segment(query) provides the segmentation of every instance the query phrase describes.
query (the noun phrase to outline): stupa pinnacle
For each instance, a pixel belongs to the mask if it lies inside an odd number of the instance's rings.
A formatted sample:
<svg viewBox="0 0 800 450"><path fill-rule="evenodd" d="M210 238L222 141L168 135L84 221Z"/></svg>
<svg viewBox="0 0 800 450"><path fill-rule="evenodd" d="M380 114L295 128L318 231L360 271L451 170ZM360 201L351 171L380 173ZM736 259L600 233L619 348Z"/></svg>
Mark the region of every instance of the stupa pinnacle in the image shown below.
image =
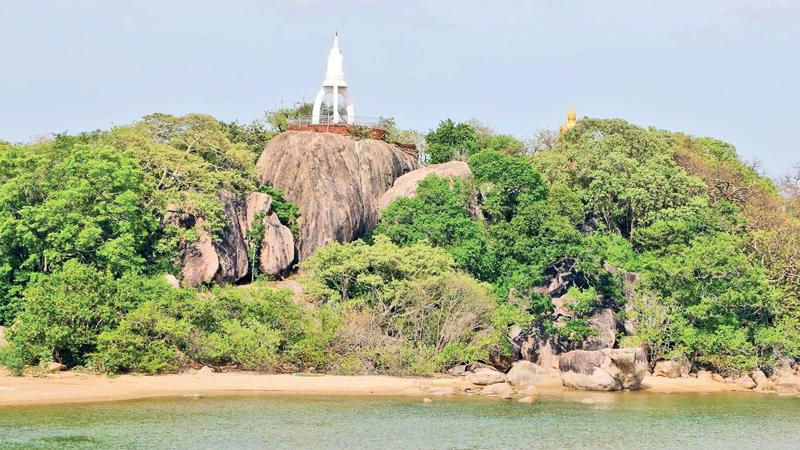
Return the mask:
<svg viewBox="0 0 800 450"><path fill-rule="evenodd" d="M332 95L332 117L329 121L334 124L343 122L339 112L339 94L343 97L346 107L346 123L350 124L354 124L354 107L348 92L347 85L344 74L343 57L340 48L338 33L334 37L333 44L328 57L325 77L321 87L315 99L312 115L312 124L320 124L322 103L327 95Z"/></svg>

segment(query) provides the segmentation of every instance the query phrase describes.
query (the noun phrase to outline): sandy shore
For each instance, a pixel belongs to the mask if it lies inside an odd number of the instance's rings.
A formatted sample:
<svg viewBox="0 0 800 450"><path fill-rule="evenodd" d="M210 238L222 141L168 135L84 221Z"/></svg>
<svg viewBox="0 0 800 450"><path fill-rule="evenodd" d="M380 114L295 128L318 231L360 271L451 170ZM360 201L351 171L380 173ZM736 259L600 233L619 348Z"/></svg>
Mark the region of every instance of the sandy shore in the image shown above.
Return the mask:
<svg viewBox="0 0 800 450"><path fill-rule="evenodd" d="M440 395L444 392L459 392L466 382L462 377L411 378L383 376L347 376L298 374L292 375L274 375L236 372L205 374L196 372L172 375L150 376L125 375L116 377L72 372L65 372L39 377L16 377L0 373L0 405L26 405L128 400L132 399L185 396L202 396L263 393L309 395L412 395L417 396ZM732 385L693 378L670 379L657 377L648 377L643 381L644 389L636 393L710 393L743 390ZM578 398L615 396L621 394L578 391L564 388L555 376L536 385L541 394Z"/></svg>

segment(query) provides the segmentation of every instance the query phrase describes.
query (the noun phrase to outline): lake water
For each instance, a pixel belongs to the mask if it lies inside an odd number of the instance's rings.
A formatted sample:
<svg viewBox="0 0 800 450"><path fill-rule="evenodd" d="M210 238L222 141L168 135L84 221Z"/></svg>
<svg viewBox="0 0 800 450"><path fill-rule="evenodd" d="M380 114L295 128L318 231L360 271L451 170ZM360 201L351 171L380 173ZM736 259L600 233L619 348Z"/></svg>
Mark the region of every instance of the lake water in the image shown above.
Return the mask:
<svg viewBox="0 0 800 450"><path fill-rule="evenodd" d="M0 407L0 449L138 448L159 449L181 448L252 449L275 448L431 448L454 449L499 448L654 448L755 449L800 448L800 398L728 394L684 395L621 393L603 397L593 404L582 403L580 396L572 400L544 398L533 404L478 398L434 398L434 404L424 405L419 398L385 398L254 396L167 399L57 406L19 407Z"/></svg>

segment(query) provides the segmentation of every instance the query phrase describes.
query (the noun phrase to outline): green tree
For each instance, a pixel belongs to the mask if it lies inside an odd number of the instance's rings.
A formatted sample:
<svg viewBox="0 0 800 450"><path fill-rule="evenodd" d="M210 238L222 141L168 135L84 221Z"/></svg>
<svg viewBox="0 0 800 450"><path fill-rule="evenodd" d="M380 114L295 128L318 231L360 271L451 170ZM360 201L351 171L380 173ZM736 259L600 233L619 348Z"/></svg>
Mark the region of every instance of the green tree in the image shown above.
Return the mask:
<svg viewBox="0 0 800 450"><path fill-rule="evenodd" d="M749 370L769 361L760 361L753 335L773 326L777 296L761 269L754 265L744 252L741 240L726 233L717 233L698 237L680 252L666 257L644 258L642 265L647 277L649 290L643 291L642 295L660 298L666 309L663 321L655 330L643 330L642 334L658 340L656 347L666 354L656 356L680 356L701 365L706 365L722 371L734 369ZM649 313L649 309L643 308L638 311L640 318Z"/></svg>
<svg viewBox="0 0 800 450"><path fill-rule="evenodd" d="M455 123L450 119L441 122L435 130L431 130L426 136L427 150L430 156L430 163L436 164L446 162L455 159L465 159L477 150L477 134L474 128L467 123Z"/></svg>
<svg viewBox="0 0 800 450"><path fill-rule="evenodd" d="M491 281L495 275L495 255L487 248L480 224L471 218L469 212L473 188L465 181L442 178L430 175L419 183L416 197L397 199L382 212L381 222L373 235L387 235L395 244L404 245L423 242L433 246L447 249L455 260L457 265L479 279Z"/></svg>
<svg viewBox="0 0 800 450"><path fill-rule="evenodd" d="M67 260L74 259L91 264L118 275L128 272L142 272L152 260L159 227L147 205L148 190L144 183L145 175L137 162L129 152L119 152L109 148L77 143L64 145L58 138L54 143L6 149L0 153L2 185L0 189L0 272L3 276L0 286L0 323L10 324L18 308L18 295L32 275L56 270Z"/></svg>

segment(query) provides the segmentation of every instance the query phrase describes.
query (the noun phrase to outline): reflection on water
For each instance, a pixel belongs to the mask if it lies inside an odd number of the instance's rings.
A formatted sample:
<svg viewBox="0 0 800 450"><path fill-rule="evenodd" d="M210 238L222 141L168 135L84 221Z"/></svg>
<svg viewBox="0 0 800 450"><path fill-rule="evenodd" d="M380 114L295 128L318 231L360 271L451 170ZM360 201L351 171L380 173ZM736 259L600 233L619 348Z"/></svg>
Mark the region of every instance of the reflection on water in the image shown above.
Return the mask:
<svg viewBox="0 0 800 450"><path fill-rule="evenodd" d="M416 398L382 398L257 396L213 398L186 398L58 406L22 407L0 407L0 448L20 449L123 448L254 448L682 448L800 448L800 399L727 394L684 395L622 393L613 395L569 400L544 398L531 405L505 401L471 398L434 399L434 404L426 405Z"/></svg>

